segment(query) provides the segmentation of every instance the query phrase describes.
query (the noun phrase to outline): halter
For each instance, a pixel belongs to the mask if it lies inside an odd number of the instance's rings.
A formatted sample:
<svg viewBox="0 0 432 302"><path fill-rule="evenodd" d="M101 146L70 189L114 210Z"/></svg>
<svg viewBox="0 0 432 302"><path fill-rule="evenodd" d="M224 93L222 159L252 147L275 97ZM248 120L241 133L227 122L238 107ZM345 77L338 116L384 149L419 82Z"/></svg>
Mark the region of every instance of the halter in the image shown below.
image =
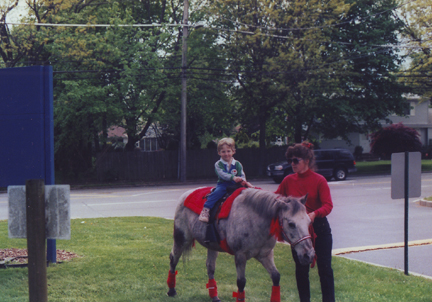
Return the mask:
<svg viewBox="0 0 432 302"><path fill-rule="evenodd" d="M279 219L279 221L281 232L286 241L290 244L291 248L293 248L298 244L303 241L309 239L311 239L311 236L309 235L307 235L301 238L294 242L291 242L291 241L284 231L283 226L281 221Z"/></svg>

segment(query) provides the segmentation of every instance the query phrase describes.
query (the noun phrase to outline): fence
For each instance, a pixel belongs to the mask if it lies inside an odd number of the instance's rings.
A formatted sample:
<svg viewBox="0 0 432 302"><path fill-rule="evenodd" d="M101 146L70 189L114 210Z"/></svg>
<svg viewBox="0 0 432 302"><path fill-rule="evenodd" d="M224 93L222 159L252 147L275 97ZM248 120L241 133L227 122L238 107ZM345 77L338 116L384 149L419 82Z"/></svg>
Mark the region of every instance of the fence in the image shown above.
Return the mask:
<svg viewBox="0 0 432 302"><path fill-rule="evenodd" d="M155 152L116 152L106 153L98 155L96 163L96 172L98 181L112 181L116 180L127 181L141 181L174 180L179 178L179 156L177 151L157 151ZM236 149L235 159L240 161L244 167L248 178L260 176L264 175L266 166L271 163L284 159L284 154L286 150L286 146L266 149L263 157L264 161L263 165L259 167L259 149ZM219 158L216 150L212 149L201 149L199 150L188 150L187 155L187 179L193 179L210 178L215 177L214 164Z"/></svg>

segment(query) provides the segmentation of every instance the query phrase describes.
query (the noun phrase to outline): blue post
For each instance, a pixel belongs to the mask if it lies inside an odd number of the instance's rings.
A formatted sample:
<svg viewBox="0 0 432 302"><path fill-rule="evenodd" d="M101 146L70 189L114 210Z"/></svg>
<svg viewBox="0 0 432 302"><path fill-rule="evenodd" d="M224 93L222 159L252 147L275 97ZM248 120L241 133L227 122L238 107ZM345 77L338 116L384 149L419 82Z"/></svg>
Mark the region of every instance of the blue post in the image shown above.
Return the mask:
<svg viewBox="0 0 432 302"><path fill-rule="evenodd" d="M53 73L52 66L43 66L44 88L44 131L45 143L44 141L45 149L45 184L50 185L55 185L54 158L54 133L53 102ZM56 263L56 239L47 239L47 261L51 263Z"/></svg>

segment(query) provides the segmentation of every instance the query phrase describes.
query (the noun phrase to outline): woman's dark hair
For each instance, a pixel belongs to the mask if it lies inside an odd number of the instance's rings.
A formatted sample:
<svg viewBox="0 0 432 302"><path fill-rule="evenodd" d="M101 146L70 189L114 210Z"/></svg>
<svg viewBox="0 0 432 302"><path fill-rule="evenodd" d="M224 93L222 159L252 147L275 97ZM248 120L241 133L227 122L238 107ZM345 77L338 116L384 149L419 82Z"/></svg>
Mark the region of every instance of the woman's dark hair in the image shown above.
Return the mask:
<svg viewBox="0 0 432 302"><path fill-rule="evenodd" d="M293 157L301 158L305 160L309 160L309 168L313 170L314 170L315 166L315 158L313 150L313 144L306 141L303 141L305 142L295 144L291 146L289 146L286 152L285 156L288 160L289 159Z"/></svg>

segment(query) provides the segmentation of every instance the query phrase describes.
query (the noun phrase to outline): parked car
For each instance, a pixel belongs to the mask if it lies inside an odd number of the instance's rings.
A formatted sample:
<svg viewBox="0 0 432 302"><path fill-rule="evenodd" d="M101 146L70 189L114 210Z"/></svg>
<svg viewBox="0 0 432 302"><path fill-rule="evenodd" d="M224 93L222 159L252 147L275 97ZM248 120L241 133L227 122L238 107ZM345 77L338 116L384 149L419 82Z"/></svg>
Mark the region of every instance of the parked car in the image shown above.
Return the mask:
<svg viewBox="0 0 432 302"><path fill-rule="evenodd" d="M348 174L357 171L355 165L356 163L352 154L348 150L342 149L321 149L317 150L314 150L316 163L316 172L324 176L328 180L335 178L335 180L345 180ZM291 165L285 160L268 165L267 170L267 175L273 179L276 183L280 183L286 176L293 173Z"/></svg>

